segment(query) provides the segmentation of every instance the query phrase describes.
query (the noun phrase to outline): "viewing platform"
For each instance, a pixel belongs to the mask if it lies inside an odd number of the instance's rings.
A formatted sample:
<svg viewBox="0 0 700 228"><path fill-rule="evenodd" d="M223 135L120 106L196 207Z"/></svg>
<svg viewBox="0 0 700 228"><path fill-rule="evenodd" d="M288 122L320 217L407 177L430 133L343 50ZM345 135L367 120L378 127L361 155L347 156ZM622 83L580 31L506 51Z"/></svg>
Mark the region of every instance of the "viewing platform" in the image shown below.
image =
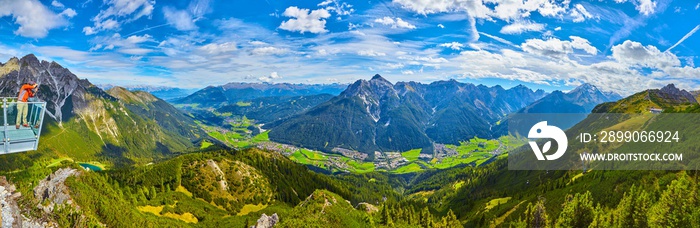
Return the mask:
<svg viewBox="0 0 700 228"><path fill-rule="evenodd" d="M0 99L2 103L2 118L3 126L0 132L1 139L0 144L0 155L12 153L24 152L33 150L37 150L46 109L46 102L42 101L18 102L16 98L4 97ZM26 107L26 124L22 121L23 117L18 118L20 109L24 110Z"/></svg>

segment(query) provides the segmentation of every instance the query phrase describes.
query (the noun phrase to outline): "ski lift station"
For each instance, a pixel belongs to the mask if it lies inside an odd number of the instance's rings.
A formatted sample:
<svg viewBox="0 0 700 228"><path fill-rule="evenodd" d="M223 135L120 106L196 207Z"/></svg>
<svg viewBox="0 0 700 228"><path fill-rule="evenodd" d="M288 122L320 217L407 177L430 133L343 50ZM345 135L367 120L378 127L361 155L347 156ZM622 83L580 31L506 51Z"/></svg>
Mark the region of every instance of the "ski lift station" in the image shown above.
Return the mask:
<svg viewBox="0 0 700 228"><path fill-rule="evenodd" d="M0 155L37 150L39 143L40 135L43 124L46 106L46 102L43 101L17 102L17 98L0 98L2 102L2 120L3 126L0 130L1 139L0 144ZM24 110L26 104L26 125L22 123L24 115L18 118L19 110Z"/></svg>

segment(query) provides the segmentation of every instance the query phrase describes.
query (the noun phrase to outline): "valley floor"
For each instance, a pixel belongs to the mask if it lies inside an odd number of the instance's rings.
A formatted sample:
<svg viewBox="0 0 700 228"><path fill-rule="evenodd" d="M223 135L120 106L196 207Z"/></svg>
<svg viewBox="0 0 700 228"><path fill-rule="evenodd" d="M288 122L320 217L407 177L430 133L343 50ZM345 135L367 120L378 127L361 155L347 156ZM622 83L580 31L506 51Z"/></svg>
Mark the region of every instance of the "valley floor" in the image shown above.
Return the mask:
<svg viewBox="0 0 700 228"><path fill-rule="evenodd" d="M334 148L331 153L323 152L270 141L265 131L255 135L249 129L251 125L261 129L261 125L255 125L253 120L243 117L232 122L233 127L229 129L201 124L210 136L219 140L232 147L240 149L254 147L280 153L299 163L314 166L332 172L366 173L376 171L383 171L398 174L411 173L423 170L438 169L445 169L463 165L467 165L476 167L492 161L500 156L507 156L507 151L525 144L524 140L509 136L505 136L492 140L476 138L463 142L459 145L435 144L435 152L423 152L421 148L400 152L375 152L371 155L375 159L370 159L367 153L341 148Z"/></svg>

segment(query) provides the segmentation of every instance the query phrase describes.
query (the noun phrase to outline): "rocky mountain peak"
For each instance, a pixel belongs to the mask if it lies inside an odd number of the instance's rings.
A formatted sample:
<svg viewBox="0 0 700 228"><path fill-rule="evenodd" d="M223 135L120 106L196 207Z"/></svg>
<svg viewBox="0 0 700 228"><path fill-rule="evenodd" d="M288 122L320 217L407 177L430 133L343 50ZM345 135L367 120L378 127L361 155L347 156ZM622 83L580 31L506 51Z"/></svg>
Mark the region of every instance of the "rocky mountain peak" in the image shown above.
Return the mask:
<svg viewBox="0 0 700 228"><path fill-rule="evenodd" d="M37 57L33 54L28 54L20 59L20 62L25 63L34 63L32 64L40 63L40 62Z"/></svg>
<svg viewBox="0 0 700 228"><path fill-rule="evenodd" d="M693 95L689 92L683 89L679 89L673 84L668 84L659 90L663 98L673 100L679 102L679 103L686 102L696 103L697 101Z"/></svg>
<svg viewBox="0 0 700 228"><path fill-rule="evenodd" d="M596 93L601 91L594 85L587 83L583 83L585 84L580 85L574 89L569 92L568 93L568 94L587 93Z"/></svg>
<svg viewBox="0 0 700 228"><path fill-rule="evenodd" d="M373 80L381 80L388 81L384 78L379 74L376 74L370 79Z"/></svg>
<svg viewBox="0 0 700 228"><path fill-rule="evenodd" d="M369 80L370 84L384 87L388 86L389 87L393 87L393 84L378 74L377 74L371 78L373 79Z"/></svg>
<svg viewBox="0 0 700 228"><path fill-rule="evenodd" d="M666 93L672 94L676 93L680 93L682 91L676 87L675 84L671 83L663 87L660 91Z"/></svg>
<svg viewBox="0 0 700 228"><path fill-rule="evenodd" d="M516 90L529 89L529 88L521 84L518 84L517 86L510 88Z"/></svg>

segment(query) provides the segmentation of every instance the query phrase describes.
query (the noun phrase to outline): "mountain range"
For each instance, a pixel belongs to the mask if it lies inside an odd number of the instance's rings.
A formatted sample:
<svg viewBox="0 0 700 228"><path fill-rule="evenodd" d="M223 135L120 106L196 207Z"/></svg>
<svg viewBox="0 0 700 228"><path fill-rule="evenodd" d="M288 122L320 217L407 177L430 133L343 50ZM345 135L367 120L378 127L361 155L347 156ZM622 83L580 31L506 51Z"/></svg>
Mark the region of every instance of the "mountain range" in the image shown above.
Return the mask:
<svg viewBox="0 0 700 228"><path fill-rule="evenodd" d="M606 102L616 101L622 98L620 95L613 92L603 92L593 85L585 83L566 93L558 90L553 92L518 111L518 113L590 113L596 105Z"/></svg>
<svg viewBox="0 0 700 228"><path fill-rule="evenodd" d="M400 82L394 85L379 75L375 75L371 80L358 80L339 95L305 112L285 120L270 124L270 140L325 151L338 147L369 153L373 151L405 151L418 148L431 149L434 143L457 144L461 141L476 137L491 138L496 137L489 129L508 113L514 112L544 96L545 92L541 90L533 91L523 86L517 86L507 90L499 86L490 87L457 82L456 80L434 82L429 84L413 82Z"/></svg>
<svg viewBox="0 0 700 228"><path fill-rule="evenodd" d="M121 87L133 92L138 91L142 91L147 92L159 98L164 100L169 101L185 97L199 90L197 89L186 89L173 87L161 86L137 85L133 85L121 86L109 84L100 84L96 86L106 91L112 88L117 87Z"/></svg>
<svg viewBox="0 0 700 228"><path fill-rule="evenodd" d="M280 97L303 96L322 94L327 94L336 95L343 91L348 86L344 84L318 84L314 85L282 83L273 84L269 83L230 83L220 86L209 86L190 95L183 98L174 100L173 103L178 104L187 104L191 105L195 104L201 107L219 107L228 104L234 104L240 101L246 101L263 97Z"/></svg>

